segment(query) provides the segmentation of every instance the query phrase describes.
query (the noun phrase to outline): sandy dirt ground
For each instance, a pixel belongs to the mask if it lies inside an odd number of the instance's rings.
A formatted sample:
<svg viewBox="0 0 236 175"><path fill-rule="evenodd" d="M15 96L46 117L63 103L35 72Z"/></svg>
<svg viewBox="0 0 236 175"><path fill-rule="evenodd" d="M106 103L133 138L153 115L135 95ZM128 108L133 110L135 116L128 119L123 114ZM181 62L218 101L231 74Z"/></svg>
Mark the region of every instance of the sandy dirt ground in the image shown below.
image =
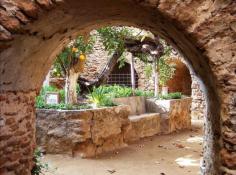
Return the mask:
<svg viewBox="0 0 236 175"><path fill-rule="evenodd" d="M130 145L128 147L118 151L103 155L93 159L87 159L75 158L65 155L45 155L43 161L48 162L53 172L49 173L46 173L46 175L108 175L112 174L115 175L195 175L199 174L200 161L202 154L202 121L193 121L193 126L191 131L183 131L169 135L151 137Z"/></svg>

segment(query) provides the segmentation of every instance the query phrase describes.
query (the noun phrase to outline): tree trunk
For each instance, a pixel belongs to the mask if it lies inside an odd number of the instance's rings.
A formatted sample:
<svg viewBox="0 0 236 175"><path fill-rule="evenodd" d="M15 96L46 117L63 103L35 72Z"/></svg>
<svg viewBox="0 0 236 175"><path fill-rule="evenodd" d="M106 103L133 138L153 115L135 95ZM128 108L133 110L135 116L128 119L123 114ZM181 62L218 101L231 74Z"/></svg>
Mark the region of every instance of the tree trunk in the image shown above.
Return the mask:
<svg viewBox="0 0 236 175"><path fill-rule="evenodd" d="M81 89L85 90L90 89L94 86L98 86L102 84L106 83L109 77L109 76L113 70L115 66L118 62L119 57L120 59L121 53L119 52L115 52L112 56L109 61L106 65L103 70L100 74L95 81L90 81L86 79L82 78L78 78L80 79L78 81L81 87Z"/></svg>
<svg viewBox="0 0 236 175"><path fill-rule="evenodd" d="M77 91L76 93L77 81L79 76L79 72L75 72L72 68L72 71L71 69L68 76L66 76L65 89L65 103L68 104L76 104L77 102Z"/></svg>
<svg viewBox="0 0 236 175"><path fill-rule="evenodd" d="M50 72L49 70L48 74L47 74L45 79L43 83L43 87L51 85L50 84Z"/></svg>
<svg viewBox="0 0 236 175"><path fill-rule="evenodd" d="M130 65L131 71L131 81L133 94L134 96L135 86L135 74L134 61L134 57L132 53L131 61L131 65L130 63L131 67Z"/></svg>
<svg viewBox="0 0 236 175"><path fill-rule="evenodd" d="M156 58L153 62L153 67L154 81L154 95L157 99L159 96L159 77L158 66L157 68L158 62L157 64L158 60Z"/></svg>

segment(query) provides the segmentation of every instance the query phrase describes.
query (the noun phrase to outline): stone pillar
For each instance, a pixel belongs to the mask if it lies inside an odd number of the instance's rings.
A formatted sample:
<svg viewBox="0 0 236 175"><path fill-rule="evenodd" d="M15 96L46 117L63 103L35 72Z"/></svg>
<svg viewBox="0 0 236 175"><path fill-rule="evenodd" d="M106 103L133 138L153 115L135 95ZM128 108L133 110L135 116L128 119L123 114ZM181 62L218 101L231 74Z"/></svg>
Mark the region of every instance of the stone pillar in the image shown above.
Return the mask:
<svg viewBox="0 0 236 175"><path fill-rule="evenodd" d="M35 110L34 106L36 93L33 91L29 92L0 92L0 174L3 175L7 174L16 175L30 175L33 164L32 157L33 159L33 153L35 146Z"/></svg>
<svg viewBox="0 0 236 175"><path fill-rule="evenodd" d="M191 74L192 80L192 86L191 84L192 91L191 95L192 99L191 113L192 119L203 119L204 117L204 111L206 107L206 104L204 94L202 90L201 91L200 83L198 79L195 75Z"/></svg>

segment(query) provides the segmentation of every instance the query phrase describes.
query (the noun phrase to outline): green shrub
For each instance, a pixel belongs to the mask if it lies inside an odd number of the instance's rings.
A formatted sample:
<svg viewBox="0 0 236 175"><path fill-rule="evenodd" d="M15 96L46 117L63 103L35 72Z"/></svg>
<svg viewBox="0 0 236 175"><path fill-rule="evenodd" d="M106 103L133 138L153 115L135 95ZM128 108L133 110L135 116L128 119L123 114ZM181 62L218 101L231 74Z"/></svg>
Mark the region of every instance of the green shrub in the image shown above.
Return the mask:
<svg viewBox="0 0 236 175"><path fill-rule="evenodd" d="M154 95L154 92L152 91L145 91L138 89L135 90L135 95L138 96L151 97L155 96Z"/></svg>
<svg viewBox="0 0 236 175"><path fill-rule="evenodd" d="M41 90L39 96L36 97L36 108L42 108L46 105L45 100L45 96L47 92L58 92L60 97L60 100L64 102L65 98L65 90L63 89L57 89L56 87L50 86L43 86Z"/></svg>
<svg viewBox="0 0 236 175"><path fill-rule="evenodd" d="M133 95L132 90L133 89L129 87L125 87L117 85L113 85L109 86L101 86L95 89L100 90L101 90L101 93L104 94L110 98L114 98L129 97ZM141 96L150 97L154 96L154 92L152 91L144 91L139 89L135 89L134 94L137 96Z"/></svg>
<svg viewBox="0 0 236 175"><path fill-rule="evenodd" d="M88 109L92 107L86 104L80 105L73 105L69 104L61 103L59 104L45 104L38 109L53 109L68 110L75 110Z"/></svg>
<svg viewBox="0 0 236 175"><path fill-rule="evenodd" d="M41 151L37 148L36 148L34 152L34 156L33 160L34 162L34 166L32 170L31 169L31 174L34 175L40 175L44 173L46 170L46 173L49 169L49 167L47 163L42 163L42 157L43 155Z"/></svg>
<svg viewBox="0 0 236 175"><path fill-rule="evenodd" d="M166 95L160 95L160 97L158 98L167 100L170 99L181 99L182 95L182 93L180 92L176 92L174 93L170 93Z"/></svg>
<svg viewBox="0 0 236 175"><path fill-rule="evenodd" d="M95 87L93 87L93 91L88 95L89 100L98 107L101 106L113 106L115 105L112 101L110 97L106 92L107 92L107 89L104 88L104 86L101 86L97 88Z"/></svg>

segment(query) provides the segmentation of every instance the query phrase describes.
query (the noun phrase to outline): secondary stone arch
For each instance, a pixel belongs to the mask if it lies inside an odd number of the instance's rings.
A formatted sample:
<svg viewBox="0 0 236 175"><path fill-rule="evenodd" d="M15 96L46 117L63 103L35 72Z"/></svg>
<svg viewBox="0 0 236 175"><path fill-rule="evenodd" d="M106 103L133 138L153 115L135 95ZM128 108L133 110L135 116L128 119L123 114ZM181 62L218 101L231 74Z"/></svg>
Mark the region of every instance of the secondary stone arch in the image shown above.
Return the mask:
<svg viewBox="0 0 236 175"><path fill-rule="evenodd" d="M34 132L34 98L42 83L53 61L53 57L59 52L59 48L66 44L67 38L72 38L78 33L85 34L92 29L109 25L129 25L149 30L155 34L158 34L169 42L180 51L186 59L189 65L200 78L207 97L207 110L206 125L208 135L207 139L208 143L205 148L207 161L206 174L219 174L219 168L226 172L231 172L236 163L232 161L235 156L235 150L230 148L235 145L232 139L232 134L235 134L233 121L235 102L235 63L234 65L236 48L235 42L235 12L236 4L234 0L224 1L201 1L195 0L183 2L167 1L139 1L119 0L115 1L101 0L92 1L80 0L66 0L61 3L55 4L48 0L43 4L39 1L32 2L25 0L21 2L26 2L32 5L27 7L15 1L12 6L22 14L26 14L25 19L31 20L29 17L38 11L38 19L31 22L25 26L14 23L10 26L1 16L1 37L0 70L1 74L0 83L0 89L1 119L2 123L1 132L3 136L10 136L0 141L12 148L17 148L16 151L19 155L16 160L18 166L12 167L9 163L8 158L5 152L0 156L6 158L6 160L1 168L2 173L11 172L18 174L28 174L32 164L32 149L35 143ZM15 16L6 4L9 1L5 0L0 3L9 18L13 20L18 20L21 24L24 19ZM9 142L9 140L21 140L21 135L16 131L22 131L28 141L29 146L27 151L18 146L26 144L19 141L15 143ZM20 125L16 129L8 130L11 125L10 119L14 118L13 123ZM226 125L230 129L225 131ZM220 149L222 153L220 159ZM225 23L221 23L222 19ZM223 70L227 67L227 71ZM20 119L22 123L18 123ZM222 57L224 60L220 61Z"/></svg>

